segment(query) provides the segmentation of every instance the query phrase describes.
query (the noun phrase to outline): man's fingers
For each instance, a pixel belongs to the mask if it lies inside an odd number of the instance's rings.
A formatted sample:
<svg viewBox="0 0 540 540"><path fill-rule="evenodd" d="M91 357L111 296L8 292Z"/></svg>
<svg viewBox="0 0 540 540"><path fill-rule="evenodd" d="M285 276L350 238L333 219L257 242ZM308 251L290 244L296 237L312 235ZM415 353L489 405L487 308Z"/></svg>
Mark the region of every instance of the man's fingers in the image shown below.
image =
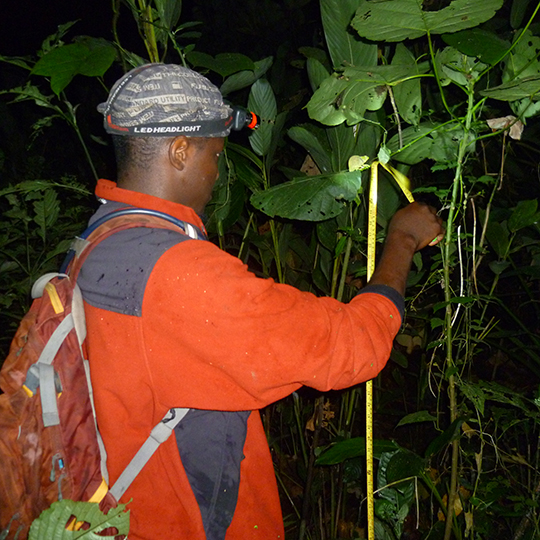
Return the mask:
<svg viewBox="0 0 540 540"><path fill-rule="evenodd" d="M430 246L434 246L438 244L444 237L444 233L442 233L436 236L428 245Z"/></svg>

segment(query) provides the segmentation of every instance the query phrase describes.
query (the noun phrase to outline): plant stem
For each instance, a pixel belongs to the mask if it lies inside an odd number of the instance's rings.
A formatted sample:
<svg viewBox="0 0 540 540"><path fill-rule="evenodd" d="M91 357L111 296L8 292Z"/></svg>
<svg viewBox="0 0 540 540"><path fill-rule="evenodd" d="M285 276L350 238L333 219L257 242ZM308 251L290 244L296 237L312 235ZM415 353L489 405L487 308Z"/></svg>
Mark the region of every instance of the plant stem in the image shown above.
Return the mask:
<svg viewBox="0 0 540 540"><path fill-rule="evenodd" d="M68 113L64 112L60 107L55 107L55 108L72 128L73 128L81 144L88 162L92 171L94 177L96 181L100 178L98 175L92 160L86 144L83 138L78 125L76 116L76 112L77 106L74 107L67 99L63 94L62 99L66 106Z"/></svg>
<svg viewBox="0 0 540 540"><path fill-rule="evenodd" d="M352 246L352 238L349 234L347 241L343 263L339 286L336 298L340 301L342 301L347 272L349 263Z"/></svg>
<svg viewBox="0 0 540 540"><path fill-rule="evenodd" d="M457 209L457 200L462 180L462 172L466 151L469 144L469 135L471 128L474 105L473 83L469 83L468 92L468 106L463 135L459 145L457 165L453 182L452 195L447 223L446 234L444 246L444 289L446 305L445 316L446 369L450 371L448 382L449 386L448 390L450 405L450 422L454 422L458 416L456 381L453 370L455 366L452 341L453 335L452 322L453 316L451 300L452 296L452 289L450 281L450 257L453 238L454 225ZM454 515L454 503L457 493L457 485L459 461L459 438L452 442L451 474L444 539L450 540ZM456 526L454 530L457 538L459 533Z"/></svg>
<svg viewBox="0 0 540 540"><path fill-rule="evenodd" d="M278 278L279 283L284 283L284 279L282 266L280 256L279 244L279 240L277 234L277 230L275 221L272 218L269 223L270 223L271 232L274 250L276 266L277 270Z"/></svg>
<svg viewBox="0 0 540 540"><path fill-rule="evenodd" d="M310 505L311 488L312 486L314 476L315 456L315 450L319 443L319 438L322 427L324 404L324 397L321 396L316 399L315 406L315 410L314 433L312 446L309 457L306 480L303 497L302 510L302 516L298 540L303 540L304 536L306 532L308 516Z"/></svg>

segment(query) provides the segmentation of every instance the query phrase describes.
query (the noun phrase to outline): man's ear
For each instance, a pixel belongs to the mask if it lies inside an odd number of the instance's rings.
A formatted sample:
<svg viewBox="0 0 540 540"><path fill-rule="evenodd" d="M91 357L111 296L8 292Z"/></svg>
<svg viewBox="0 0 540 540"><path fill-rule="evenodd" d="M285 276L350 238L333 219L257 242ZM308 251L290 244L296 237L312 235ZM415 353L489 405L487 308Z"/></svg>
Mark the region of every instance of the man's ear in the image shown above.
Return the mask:
<svg viewBox="0 0 540 540"><path fill-rule="evenodd" d="M184 168L188 153L188 149L190 145L190 142L188 138L184 136L178 136L173 139L169 146L169 160L173 167L180 171L182 171Z"/></svg>

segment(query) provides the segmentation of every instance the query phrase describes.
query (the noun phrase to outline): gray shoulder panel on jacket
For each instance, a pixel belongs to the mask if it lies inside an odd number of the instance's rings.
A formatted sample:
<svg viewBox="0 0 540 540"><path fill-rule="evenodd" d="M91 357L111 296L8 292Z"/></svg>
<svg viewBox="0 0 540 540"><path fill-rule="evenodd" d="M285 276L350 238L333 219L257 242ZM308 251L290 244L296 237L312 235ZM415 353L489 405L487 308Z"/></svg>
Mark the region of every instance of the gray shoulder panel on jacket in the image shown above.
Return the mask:
<svg viewBox="0 0 540 540"><path fill-rule="evenodd" d="M190 239L186 235L170 230L138 227L117 232L96 246L82 267L78 280L84 298L90 305L122 314L141 316L145 288L150 275L158 259L169 249L178 243Z"/></svg>

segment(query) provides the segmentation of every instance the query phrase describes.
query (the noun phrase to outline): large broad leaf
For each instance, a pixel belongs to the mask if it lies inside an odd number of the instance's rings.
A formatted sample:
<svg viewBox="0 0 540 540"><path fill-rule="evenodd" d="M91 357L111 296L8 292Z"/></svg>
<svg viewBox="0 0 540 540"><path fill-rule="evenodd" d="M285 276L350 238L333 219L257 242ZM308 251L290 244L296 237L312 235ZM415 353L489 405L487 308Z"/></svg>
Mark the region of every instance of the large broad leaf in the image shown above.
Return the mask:
<svg viewBox="0 0 540 540"><path fill-rule="evenodd" d="M156 8L158 12L161 25L163 26L165 30L172 31L178 23L181 14L182 6L182 0L155 0Z"/></svg>
<svg viewBox="0 0 540 540"><path fill-rule="evenodd" d="M286 183L278 185L267 190L255 194L251 197L251 201L254 206L270 216L279 216L284 218L308 221L322 221L336 216L342 211L348 201L354 200L362 186L362 175L361 171L335 173L331 175L323 175L298 178Z"/></svg>
<svg viewBox="0 0 540 540"><path fill-rule="evenodd" d="M437 65L441 83L444 86L453 82L466 87L468 86L470 81L476 81L480 76L482 71L487 68L487 64L478 61L476 58L465 55L453 47L446 47L445 49L437 51L435 61Z"/></svg>
<svg viewBox="0 0 540 540"><path fill-rule="evenodd" d="M427 33L436 34L451 33L474 27L490 19L503 4L503 0L453 0L449 6L438 11L423 11L421 0L397 0L375 1L361 0L353 20L352 25L362 37L375 41L399 41L421 37Z"/></svg>
<svg viewBox="0 0 540 540"><path fill-rule="evenodd" d="M316 465L332 465L344 462L345 460L365 455L365 437L357 437L351 439L340 441L321 454L316 461ZM386 440L373 440L374 457L378 460L383 453L397 451L400 447L392 441Z"/></svg>
<svg viewBox="0 0 540 540"><path fill-rule="evenodd" d="M324 65L318 60L314 58L308 58L306 65L308 76L313 93L317 90L320 85L330 74Z"/></svg>
<svg viewBox="0 0 540 540"><path fill-rule="evenodd" d="M466 418L458 418L443 432L430 442L425 453L425 457L428 458L438 453L454 440L459 438L461 433L461 428Z"/></svg>
<svg viewBox="0 0 540 540"><path fill-rule="evenodd" d="M386 471L386 479L389 484L414 476L420 476L423 472L426 466L426 460L414 453L407 450L402 450L395 453L389 460Z"/></svg>
<svg viewBox="0 0 540 540"><path fill-rule="evenodd" d="M332 172L332 160L330 154L330 149L325 142L326 135L324 130L320 128L316 128L309 124L302 126L295 126L288 130L288 134L293 140L302 146L311 156L322 173L328 173Z"/></svg>
<svg viewBox="0 0 540 540"><path fill-rule="evenodd" d="M418 411L407 415L400 420L396 427L398 427L409 424L429 421L430 422L434 422L438 419L426 410L422 411Z"/></svg>
<svg viewBox="0 0 540 540"><path fill-rule="evenodd" d="M502 39L497 35L489 31L479 28L473 28L473 29L461 31L456 33L443 35L442 37L445 42L462 53L470 57L476 57L484 63L492 65L499 61L505 52L509 49L511 44L507 41Z"/></svg>
<svg viewBox="0 0 540 540"><path fill-rule="evenodd" d="M387 146L392 153L392 158L408 165L413 165L425 159L430 159L442 163L451 163L456 160L458 148L463 135L463 128L458 124L442 124L422 123L418 126L405 129L402 133L403 150L399 150L400 139L397 134L388 141ZM474 151L474 135L470 133L470 145L466 151Z"/></svg>
<svg viewBox="0 0 540 540"><path fill-rule="evenodd" d="M107 515L102 513L97 503L77 502L65 499L58 502L53 503L51 507L43 512L31 525L29 536L29 540L74 540L80 538L87 540L95 540L112 539L119 535L127 535L129 531L129 511L125 511L125 505L120 505L116 508L109 511ZM68 530L66 527L73 523L88 524L84 529L74 530ZM111 533L103 535L105 529L112 529Z"/></svg>
<svg viewBox="0 0 540 540"><path fill-rule="evenodd" d="M350 157L355 154L355 147L357 144L357 138L355 134L362 130L364 124L357 125L353 128L343 124L326 128L327 137L330 144L331 149L332 171L338 171L348 169L348 162ZM363 133L357 137L361 138Z"/></svg>
<svg viewBox="0 0 540 540"><path fill-rule="evenodd" d="M35 214L34 221L39 227L41 236L45 241L49 229L55 224L60 212L60 204L56 192L52 188L44 191L42 198L34 201L33 206Z"/></svg>
<svg viewBox="0 0 540 540"><path fill-rule="evenodd" d="M511 232L516 232L521 229L529 226L540 221L540 216L537 211L538 207L538 202L535 198L531 200L525 200L519 201L517 205L513 210L508 222L508 227Z"/></svg>
<svg viewBox="0 0 540 540"><path fill-rule="evenodd" d="M273 126L277 113L277 105L273 90L269 82L264 79L259 79L252 86L248 100L248 107L261 118L261 124L255 131L251 133L249 140L254 152L261 156L265 156L268 152L272 142Z"/></svg>
<svg viewBox="0 0 540 540"><path fill-rule="evenodd" d="M256 68L254 62L248 57L242 54L236 53L226 53L218 54L215 58L208 54L196 51L191 51L185 55L189 62L196 67L203 67L211 70L225 77L241 71L250 70L252 71Z"/></svg>
<svg viewBox="0 0 540 540"><path fill-rule="evenodd" d="M502 78L503 82L509 82L515 79L523 79L540 75L540 63L537 58L540 54L540 38L533 35L531 31L527 30L526 32L519 36L519 40L514 46L512 51L505 60Z"/></svg>
<svg viewBox="0 0 540 540"><path fill-rule="evenodd" d="M254 69L246 70L234 74L228 77L221 86L220 90L223 96L225 96L232 92L249 86L253 84L266 73L272 64L273 60L273 57L268 57L254 63Z"/></svg>
<svg viewBox="0 0 540 540"><path fill-rule="evenodd" d="M514 114L522 120L535 115L540 111L540 103L532 103L538 100L538 86L535 82L540 75L540 63L538 59L540 52L540 39L529 30L519 35L512 51L505 59L502 76L503 86L493 89L497 94L487 94L491 97L511 102L510 106Z"/></svg>
<svg viewBox="0 0 540 540"><path fill-rule="evenodd" d="M57 95L70 83L74 76L80 74L88 76L103 76L115 59L116 51L112 45L104 40L93 42L88 40L83 43L81 42L54 48L37 62L32 70L33 74L51 77L51 88Z"/></svg>
<svg viewBox="0 0 540 540"><path fill-rule="evenodd" d="M344 122L346 117L340 103L341 97L343 93L347 88L349 83L344 78L340 77L335 73L322 82L319 88L310 99L307 106L308 113L311 118L327 125L338 125Z"/></svg>
<svg viewBox="0 0 540 540"><path fill-rule="evenodd" d="M419 78L413 78L396 85L393 90L396 106L401 117L409 124L418 125L422 112L422 98ZM391 65L409 65L411 75L420 74L420 70L412 53L401 43L396 46L396 51Z"/></svg>
<svg viewBox="0 0 540 540"><path fill-rule="evenodd" d="M379 110L383 105L387 95L387 86L394 86L411 78L415 73L410 66L396 65L388 65L369 68L345 68L342 74L335 74L323 81L319 89L314 93L307 106L308 112L311 118L328 125L337 125L345 121L352 125L362 121L366 112ZM423 64L416 69L428 70L427 64Z"/></svg>
<svg viewBox="0 0 540 540"><path fill-rule="evenodd" d="M57 110L55 106L51 102L54 96L48 96L41 93L37 87L28 82L24 87L19 87L8 90L0 90L0 94L15 94L16 96L14 102L33 100L37 106Z"/></svg>
<svg viewBox="0 0 540 540"><path fill-rule="evenodd" d="M536 100L540 99L540 75L529 77L522 79L517 79L490 89L479 92L487 97L503 101L514 101L526 98L533 98Z"/></svg>
<svg viewBox="0 0 540 540"><path fill-rule="evenodd" d="M377 46L374 44L368 44L361 41L350 32L350 25L358 4L358 0L321 0L320 4L321 10L321 16L327 44L334 67L346 65L351 66L373 66L377 64Z"/></svg>

